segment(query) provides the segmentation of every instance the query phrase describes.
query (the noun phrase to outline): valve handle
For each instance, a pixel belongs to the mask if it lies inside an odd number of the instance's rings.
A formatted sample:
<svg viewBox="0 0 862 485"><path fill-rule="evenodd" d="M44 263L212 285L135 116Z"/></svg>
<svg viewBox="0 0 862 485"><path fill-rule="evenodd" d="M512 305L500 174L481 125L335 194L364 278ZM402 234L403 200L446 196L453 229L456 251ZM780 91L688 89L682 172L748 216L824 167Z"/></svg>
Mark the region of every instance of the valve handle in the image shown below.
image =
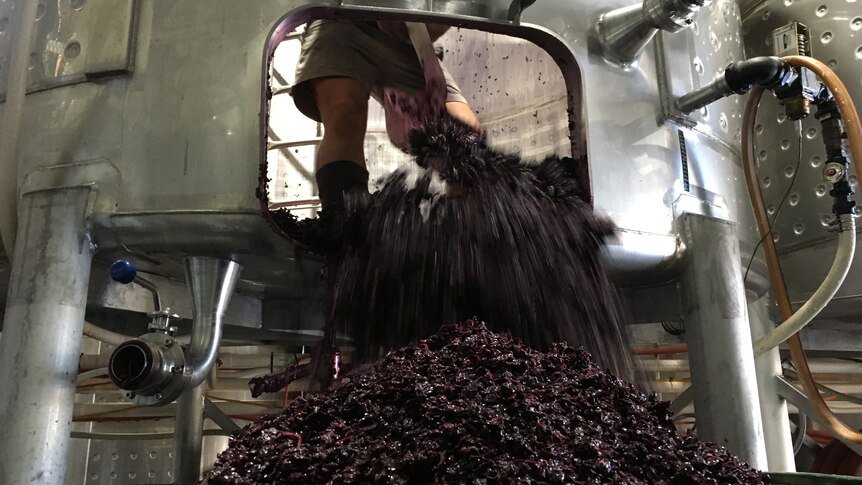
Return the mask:
<svg viewBox="0 0 862 485"><path fill-rule="evenodd" d="M135 280L138 269L133 263L127 260L122 259L114 262L110 268L110 276L115 281L124 284L128 284Z"/></svg>

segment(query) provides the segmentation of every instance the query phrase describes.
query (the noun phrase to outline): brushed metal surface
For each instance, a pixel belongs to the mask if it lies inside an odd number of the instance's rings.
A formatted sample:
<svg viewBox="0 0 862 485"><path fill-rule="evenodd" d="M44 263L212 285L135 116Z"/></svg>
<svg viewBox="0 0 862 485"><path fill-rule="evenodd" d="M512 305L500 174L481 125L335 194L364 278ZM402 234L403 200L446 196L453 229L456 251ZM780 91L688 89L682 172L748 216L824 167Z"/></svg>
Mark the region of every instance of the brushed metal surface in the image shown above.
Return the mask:
<svg viewBox="0 0 862 485"><path fill-rule="evenodd" d="M255 191L265 132L261 117L268 50L278 43L269 40L306 22L309 8L325 4L299 1L201 2L160 0L140 3L131 75L76 84L31 94L26 101L22 178L41 167L104 159L117 168L123 185L111 210L95 221L94 231L103 253L130 251L160 268L159 274L176 273L181 254L201 253L240 259L248 282L278 287L268 271L274 267L289 275L296 264L291 246L274 235L260 216ZM637 271L655 280L667 280L670 269L680 258L681 245L669 244L669 254L640 253L638 235L675 237L674 218L681 199L697 199L706 212L740 222L744 253L753 239L747 212L737 212L739 168L733 145L739 123L736 102L697 119L688 145L693 189L684 191L677 121L669 121L662 104L669 94L700 81L697 69L710 75L731 56L738 56L737 7L731 0L716 1L700 15L698 27L675 34L672 45L648 49L637 66L627 71L607 63L595 49L594 20L607 9L628 5L629 1L593 2L556 0L532 7L523 12L521 27L478 17L481 11L453 14L448 1L415 6L406 1L396 10L381 9L379 2L357 2L342 15L394 15L439 21L523 37L532 42L503 40L482 34L473 39L458 39L450 47L450 68L481 115L488 114L491 136L507 149L522 151L528 157L569 153L586 161L596 208L613 218L628 238L617 246L610 266L627 275L626 261L640 261ZM668 89L660 85L656 73L683 51L688 62L673 61L681 69ZM302 190L284 191L283 197L308 196L308 172ZM540 109L526 109L534 100L548 100ZM486 82L472 84L469 78L482 72ZM301 272L300 287L314 272ZM482 42L490 55L480 59ZM502 100L509 89L511 105ZM677 42L687 47L676 51Z"/></svg>
<svg viewBox="0 0 862 485"><path fill-rule="evenodd" d="M132 66L132 50L138 1L113 2L109 0L72 0L53 2L38 0L36 23L29 68L28 92L32 92L84 81L94 78L128 74ZM8 64L12 41L8 32L14 1L0 2L0 79L0 98L5 98L7 76L2 71Z"/></svg>
<svg viewBox="0 0 862 485"><path fill-rule="evenodd" d="M750 210L738 210L747 203L739 155L741 100L730 98L688 118L666 111L670 99L708 82L732 60L743 58L739 9L733 0L720 0L703 9L696 25L675 35L664 34L659 45L647 51L637 66L627 70L609 65L595 49L591 23L606 9L626 4L622 2L568 6L549 1L525 11L523 22L555 34L551 40L527 29L466 22L440 39L446 65L481 120L492 144L504 151L519 153L528 161L553 154L587 158L595 206L618 224L624 237L607 252L610 265L620 283L633 284L670 279L681 258L682 245L677 242L673 220L686 210L739 222L744 261L758 240ZM270 189L281 194L280 203L299 204L315 196L312 186L313 146L286 148L270 159L269 171L278 182ZM373 180L408 160L386 140L381 109L372 101L365 150ZM315 134L315 125L297 113L288 94L275 95L271 107L271 130L279 140L297 143ZM300 41L290 37L276 50L274 84L279 91L290 84ZM678 129L685 131L690 188L685 190ZM762 273L762 264L755 264L752 280ZM578 15L565 14L567 8L577 9Z"/></svg>
<svg viewBox="0 0 862 485"><path fill-rule="evenodd" d="M833 217L831 210L832 198L828 195L831 185L825 182L822 174L825 152L819 122L811 116L803 121L801 135L801 155L799 151L800 139L795 123L788 119L775 98L767 94L760 106L756 127L757 159L760 181L769 213L774 214L793 177L798 156L801 161L793 186L775 224L774 235L777 241L792 297L795 301L803 301L812 294L827 272L834 253L834 235L826 230ZM839 75L857 105L862 102L862 7L856 2L843 0L815 2L795 0L771 0L757 2L744 20L746 50L750 56L772 54L772 31L795 20L810 28L812 55L827 64ZM858 296L862 291L862 277L852 269L837 298L824 312L823 319L846 318L848 311L858 316ZM852 169L850 179L858 194L858 177ZM854 264L859 264L861 256L857 255Z"/></svg>

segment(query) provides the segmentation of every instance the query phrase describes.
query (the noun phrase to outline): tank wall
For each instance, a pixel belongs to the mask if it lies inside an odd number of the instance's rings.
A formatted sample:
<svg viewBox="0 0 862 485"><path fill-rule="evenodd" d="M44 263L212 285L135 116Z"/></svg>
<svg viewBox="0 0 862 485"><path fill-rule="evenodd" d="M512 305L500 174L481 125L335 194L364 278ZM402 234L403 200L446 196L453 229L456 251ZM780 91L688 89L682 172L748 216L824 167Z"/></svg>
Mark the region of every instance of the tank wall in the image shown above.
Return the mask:
<svg viewBox="0 0 862 485"><path fill-rule="evenodd" d="M727 60L741 55L738 39L739 10L732 0L716 0L702 12L697 27L659 38L644 52L638 65L625 70L606 62L594 44L593 27L600 13L634 2L627 0L600 2L547 1L525 10L521 29L468 16L456 19L462 26L522 36L537 44L484 34L474 38L449 33L447 64L480 114L493 141L528 158L570 151L588 164L595 207L610 216L626 235L660 237L659 245L643 253L644 244L623 242L630 272L661 274L679 257L673 220L683 211L703 213L740 222L743 254L756 242L749 210L745 208L737 142L739 115L738 103L685 119L668 109L674 97L706 83ZM166 249L191 248L268 255L281 250L260 217L254 192L257 185L265 54L271 33L289 12L315 4L300 1L258 2L161 1L135 3L128 70L28 95L21 179L41 166L105 158L119 174L117 195L108 231L102 233L101 248L141 248L157 259ZM367 150L386 166L402 158L385 141L379 109L372 116ZM59 10L63 32L95 38L101 27L98 17L67 16ZM282 155L304 184L280 189L284 198L313 196L310 167ZM53 31L49 28L38 38L37 49L51 52ZM563 106L573 108L571 141L565 139ZM563 81L553 73L550 59L560 65ZM278 137L293 136L289 125L278 129ZM107 3L87 1L80 12ZM315 125L306 127L303 136L320 133ZM270 173L277 180L291 179L290 173L276 174ZM562 103L562 84L568 89L566 103ZM404 15L418 12L405 3ZM280 96L277 103L290 104L289 97ZM377 5L370 1L358 9Z"/></svg>
<svg viewBox="0 0 862 485"><path fill-rule="evenodd" d="M675 210L703 211L743 223L746 243L753 238L754 223L748 212L739 213L741 169L738 143L741 118L740 100L733 100L713 113L698 114L690 121L695 129L687 129L691 188L685 191L677 127L661 103L706 83L732 59L742 58L739 11L733 0L719 0L704 12L702 26L666 38L662 48L647 50L636 68L626 71L607 64L583 39L598 14L616 5L581 5L577 16L560 14L560 6L550 3L524 13L524 22L533 22L560 33L570 45L578 64L562 68L583 90L584 96L573 92L577 115L582 115L576 129L588 132L587 153L596 208L610 215L625 230L672 235ZM521 154L525 159L537 159L551 154L570 155L572 145L569 138L567 84L554 58L540 47L521 39L466 29L452 30L438 42L446 49L444 61L478 115L492 143L503 150ZM386 141L382 112L372 100L366 149L370 165L394 166L406 159ZM308 182L311 164L306 160L299 169L295 159L312 159L312 149L296 148L278 160L279 169L292 189ZM287 136L297 140L313 131L290 117L304 118L293 110L292 100L280 98L273 102L273 125L303 126ZM304 184L303 189L289 192L288 198L302 199L313 194L313 189ZM293 74L287 51L279 68L285 78ZM656 77L664 70L669 71L663 85ZM372 177L389 169L371 168ZM620 197L620 187L625 187L626 197Z"/></svg>
<svg viewBox="0 0 862 485"><path fill-rule="evenodd" d="M567 156L571 154L567 114L568 102L566 84L559 67L548 53L531 42L514 37L458 28L448 33L440 43L444 49L444 62L452 72L465 97L476 112L492 146L504 152L517 153L526 161L540 160L551 155Z"/></svg>
<svg viewBox="0 0 862 485"><path fill-rule="evenodd" d="M783 258L783 267L789 283L792 298L800 302L811 295L828 271L835 251L835 236L826 229L832 219L830 187L823 179L822 173L825 151L818 121L812 115L803 121L801 141L794 122L788 119L775 97L767 94L761 103L757 119L757 161L759 165L760 182L770 214L774 213L791 184L798 159L799 170L774 226L775 237ZM843 0L826 2L788 2L772 0L753 4L744 22L746 48L750 56L772 55L772 31L795 20L810 28L812 56L828 64L839 75L857 105L862 102L862 11L857 3ZM838 294L839 298L829 306L822 316L826 319L844 320L858 316L857 303L862 287L862 279L852 270ZM858 179L853 169L850 181L858 193ZM854 264L859 264L858 252Z"/></svg>
<svg viewBox="0 0 862 485"><path fill-rule="evenodd" d="M551 50L550 56L522 41L450 36L447 63L486 123L490 136L506 150L521 151L527 159L553 152L565 155L573 144L574 156L588 159L596 208L610 215L624 231L672 236L674 215L690 200L697 202L685 208L737 220L735 182L739 172L733 145L732 112L726 110L728 131L722 130L720 113L699 122L691 133L690 164L694 190L685 191L677 125L662 103L709 78L714 70L705 64L702 76L692 76L693 65L679 61L695 54L706 62L705 52L734 50L730 42L716 48L709 37L724 22L731 36L736 4L729 0L717 0L701 17L713 27L684 31L672 37L687 49L648 48L635 68L627 70L608 64L591 44L594 22L601 13L633 2L624 0L605 2L548 1L534 6L523 13L524 35ZM264 53L270 33L286 13L306 3L285 0L274 2L200 2L164 0L138 3L129 74L47 90L28 96L22 178L36 166L103 158L117 166L123 180L114 211L130 214L188 211L257 211L254 189L257 185ZM565 139L561 84L550 59L558 61L574 108L573 143ZM389 152L378 122L373 114L369 152ZM302 191L285 191L285 196L314 194L307 182ZM81 20L79 31L94 30L98 24ZM501 24L484 23L488 30L505 31ZM74 30L77 21L69 16L63 27ZM659 82L665 71L674 77ZM537 104L542 108L531 112L526 107ZM39 45L48 50L47 35ZM85 2L83 10L100 3ZM483 43L489 56L481 57ZM717 55L716 66L726 60ZM683 69L672 73L666 66ZM307 166L302 176L309 182Z"/></svg>
<svg viewBox="0 0 862 485"><path fill-rule="evenodd" d="M115 211L119 212L197 209L224 210L253 209L258 205L253 192L257 184L261 67L267 36L274 20L291 8L292 2L223 2L217 6L195 2L134 2L139 5L130 74L38 92L27 97L22 153L24 158L21 179L36 166L103 158L120 167L124 186ZM37 50L50 50L50 38L59 34L48 29L37 40ZM100 25L81 22L73 36L100 29ZM87 2L81 10L96 8L100 2Z"/></svg>
<svg viewBox="0 0 862 485"><path fill-rule="evenodd" d="M676 34L662 33L658 43L660 66L659 77L664 94L665 109L668 115L684 126L682 133L685 137L688 162L688 190L680 190L684 198L693 196L708 204L715 214L738 223L743 257L746 261L757 241L756 230L745 185L741 162L741 132L744 98L737 96L728 97L686 116L674 111L670 104L673 99L712 82L732 62L745 58L741 29L741 15L737 2L730 0L714 1L702 10L690 29Z"/></svg>

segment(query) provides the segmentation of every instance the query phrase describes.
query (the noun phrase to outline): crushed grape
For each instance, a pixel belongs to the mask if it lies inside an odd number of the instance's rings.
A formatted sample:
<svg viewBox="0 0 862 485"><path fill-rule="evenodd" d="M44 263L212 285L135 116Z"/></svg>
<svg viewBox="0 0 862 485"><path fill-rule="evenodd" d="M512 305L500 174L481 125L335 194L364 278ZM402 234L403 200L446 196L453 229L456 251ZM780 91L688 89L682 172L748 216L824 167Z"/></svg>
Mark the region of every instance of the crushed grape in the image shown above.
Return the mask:
<svg viewBox="0 0 862 485"><path fill-rule="evenodd" d="M766 475L752 469L722 447L676 433L667 405L598 367L585 350L560 343L541 353L506 335L494 333L476 319L443 327L433 336L393 351L375 363L345 375L327 390L295 400L280 414L267 417L235 433L202 484L275 483L385 483L392 484L431 483L479 483L752 484L769 483Z"/></svg>

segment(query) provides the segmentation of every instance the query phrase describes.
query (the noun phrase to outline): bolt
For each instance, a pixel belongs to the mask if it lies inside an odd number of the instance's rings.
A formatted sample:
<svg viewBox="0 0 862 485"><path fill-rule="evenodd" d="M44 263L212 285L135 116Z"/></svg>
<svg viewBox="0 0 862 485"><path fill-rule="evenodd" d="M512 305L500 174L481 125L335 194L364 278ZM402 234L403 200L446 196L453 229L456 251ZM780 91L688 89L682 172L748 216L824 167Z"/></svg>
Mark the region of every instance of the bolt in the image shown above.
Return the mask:
<svg viewBox="0 0 862 485"><path fill-rule="evenodd" d="M171 339L166 339L165 338L164 343L167 347L171 347L173 343L173 340Z"/></svg>
<svg viewBox="0 0 862 485"><path fill-rule="evenodd" d="M171 372L175 374L177 374L182 373L184 369L183 366L175 366L171 367Z"/></svg>
<svg viewBox="0 0 862 485"><path fill-rule="evenodd" d="M160 401L161 399L162 401L163 395L161 394L157 394L156 393L155 398Z"/></svg>
<svg viewBox="0 0 862 485"><path fill-rule="evenodd" d="M125 398L130 400L134 398L135 394L132 392L127 391L127 392L124 393Z"/></svg>

